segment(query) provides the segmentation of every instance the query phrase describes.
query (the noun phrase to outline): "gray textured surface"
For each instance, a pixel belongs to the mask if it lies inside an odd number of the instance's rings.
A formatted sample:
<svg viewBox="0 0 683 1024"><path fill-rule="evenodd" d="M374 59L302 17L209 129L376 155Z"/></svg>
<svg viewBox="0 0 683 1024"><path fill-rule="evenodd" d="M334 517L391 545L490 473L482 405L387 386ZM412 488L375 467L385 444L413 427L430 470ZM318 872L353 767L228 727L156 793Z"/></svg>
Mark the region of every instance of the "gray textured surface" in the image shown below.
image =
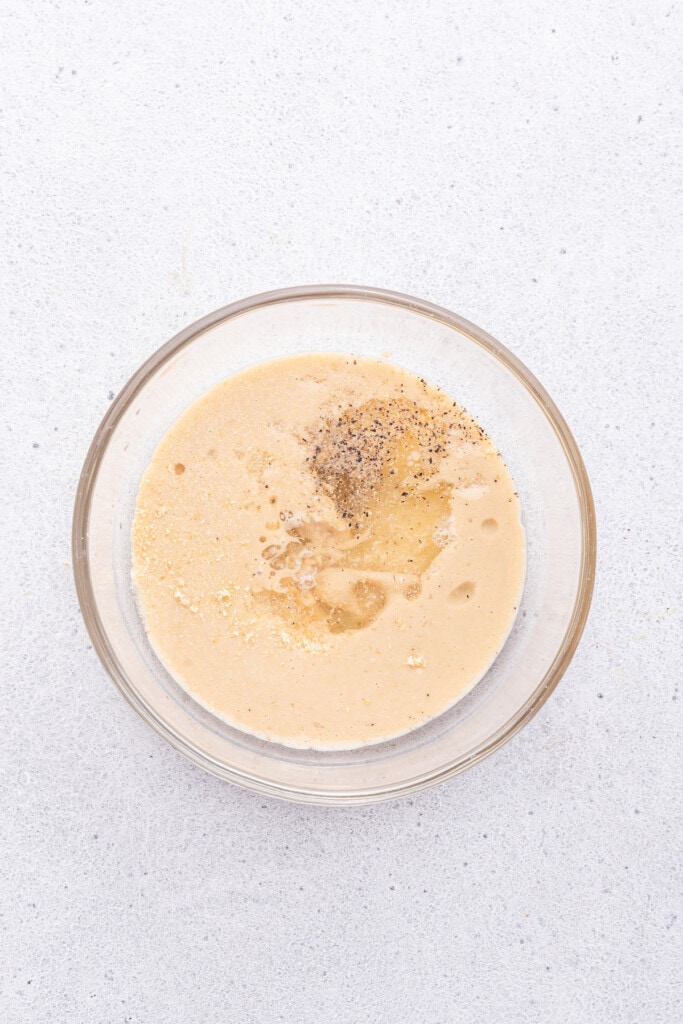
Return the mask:
<svg viewBox="0 0 683 1024"><path fill-rule="evenodd" d="M2 224L10 273L2 290L4 526L2 720L0 1016L3 1022L336 1022L674 1024L681 1020L681 728L680 395L683 369L677 292L680 282L680 3L652 1L424 3L334 3L19 3L3 5ZM136 718L101 670L82 625L72 585L69 543L71 506L82 459L107 402L142 360L177 329L220 304L270 287L337 280L392 287L442 303L473 319L513 348L549 388L575 431L594 484L601 535L594 610L577 656L556 694L527 729L495 756L464 776L411 800L362 810L301 809L244 793L189 766Z"/></svg>

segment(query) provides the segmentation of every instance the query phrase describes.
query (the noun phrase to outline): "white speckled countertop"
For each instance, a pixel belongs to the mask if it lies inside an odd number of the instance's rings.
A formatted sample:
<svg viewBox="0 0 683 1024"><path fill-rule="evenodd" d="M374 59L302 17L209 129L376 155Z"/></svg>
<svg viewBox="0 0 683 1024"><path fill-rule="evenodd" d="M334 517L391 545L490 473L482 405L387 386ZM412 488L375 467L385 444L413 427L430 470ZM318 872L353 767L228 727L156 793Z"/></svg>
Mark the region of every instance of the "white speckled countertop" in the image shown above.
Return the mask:
<svg viewBox="0 0 683 1024"><path fill-rule="evenodd" d="M393 1024L677 1024L683 1017L681 978L681 485L683 352L681 336L681 5L674 0L429 2L336 2L61 2L26 4L12 0L3 9L2 190L6 272L2 292L4 533L1 775L0 1018L4 1024L155 1024L159 1022ZM479 323L519 354L556 398L582 448L596 495L600 548L594 607L580 649L561 686L531 724L497 754L456 780L411 799L359 810L292 806L240 791L195 769L154 735L123 701L97 661L79 614L70 569L70 516L80 465L106 405L142 360L182 326L222 304L271 287L329 281L380 285L434 300Z"/></svg>

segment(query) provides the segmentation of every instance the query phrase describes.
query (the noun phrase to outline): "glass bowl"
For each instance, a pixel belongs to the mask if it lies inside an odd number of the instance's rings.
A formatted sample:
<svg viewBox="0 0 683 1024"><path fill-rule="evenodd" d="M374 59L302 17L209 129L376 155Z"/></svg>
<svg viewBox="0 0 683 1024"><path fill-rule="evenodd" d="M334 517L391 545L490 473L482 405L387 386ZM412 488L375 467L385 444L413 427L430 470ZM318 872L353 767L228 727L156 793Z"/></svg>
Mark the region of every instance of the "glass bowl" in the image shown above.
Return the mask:
<svg viewBox="0 0 683 1024"><path fill-rule="evenodd" d="M132 377L107 411L87 455L77 491L73 525L73 564L80 606L95 649L122 694L151 727L198 766L246 788L282 798L323 804L363 804L408 794L456 775L498 748L534 715L557 685L577 646L589 610L595 567L595 521L590 485L576 444L552 400L520 361L484 331L443 308L396 293L354 286L312 286L270 292L228 305L187 327L156 352ZM130 529L139 482L161 437L186 407L216 383L254 363L298 353L337 352L379 358L390 354L391 361L446 389L484 427L503 454L520 494L527 537L527 576L519 613L505 646L483 679L449 711L397 739L347 751L294 749L259 739L226 724L197 703L164 669L148 642L131 587Z"/></svg>

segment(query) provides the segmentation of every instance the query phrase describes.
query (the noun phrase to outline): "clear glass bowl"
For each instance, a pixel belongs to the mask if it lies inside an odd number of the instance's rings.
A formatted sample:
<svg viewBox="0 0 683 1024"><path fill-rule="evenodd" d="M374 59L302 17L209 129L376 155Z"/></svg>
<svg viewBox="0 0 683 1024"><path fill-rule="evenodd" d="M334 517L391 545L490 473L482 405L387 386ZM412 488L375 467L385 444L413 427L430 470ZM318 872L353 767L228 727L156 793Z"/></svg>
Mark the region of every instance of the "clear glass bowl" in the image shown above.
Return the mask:
<svg viewBox="0 0 683 1024"><path fill-rule="evenodd" d="M145 720L176 749L207 770L244 787L287 799L326 804L368 803L411 793L457 774L498 748L535 714L558 683L579 641L590 603L595 567L595 520L589 482L575 442L552 400L520 361L485 332L445 309L397 293L352 286L313 286L271 292L234 303L189 326L157 351L133 376L110 407L90 447L78 486L73 523L74 575L83 616L98 655L123 695ZM390 351L392 361L444 388L483 425L505 457L520 495L527 535L527 575L522 603L512 632L493 666L471 692L446 713L398 739L344 752L293 749L258 739L225 724L193 700L162 667L148 642L131 587L130 529L139 482L159 440L181 412L215 383L255 363L282 356L320 351L378 357Z"/></svg>

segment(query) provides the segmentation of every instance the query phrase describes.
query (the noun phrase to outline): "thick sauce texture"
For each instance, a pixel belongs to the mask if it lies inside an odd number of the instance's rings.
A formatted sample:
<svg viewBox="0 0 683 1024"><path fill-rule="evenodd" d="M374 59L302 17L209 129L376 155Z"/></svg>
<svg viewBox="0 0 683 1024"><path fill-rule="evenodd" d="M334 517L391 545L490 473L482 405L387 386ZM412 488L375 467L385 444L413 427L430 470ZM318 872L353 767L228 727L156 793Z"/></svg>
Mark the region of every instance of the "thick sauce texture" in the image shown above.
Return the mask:
<svg viewBox="0 0 683 1024"><path fill-rule="evenodd" d="M521 595L525 568L525 537L514 483L503 459L481 427L443 391L386 362L319 353L263 363L222 382L193 404L163 437L141 481L132 531L133 580L150 643L171 674L203 705L237 728L289 746L348 749L397 736L440 714L468 692L492 663L510 631Z"/></svg>

